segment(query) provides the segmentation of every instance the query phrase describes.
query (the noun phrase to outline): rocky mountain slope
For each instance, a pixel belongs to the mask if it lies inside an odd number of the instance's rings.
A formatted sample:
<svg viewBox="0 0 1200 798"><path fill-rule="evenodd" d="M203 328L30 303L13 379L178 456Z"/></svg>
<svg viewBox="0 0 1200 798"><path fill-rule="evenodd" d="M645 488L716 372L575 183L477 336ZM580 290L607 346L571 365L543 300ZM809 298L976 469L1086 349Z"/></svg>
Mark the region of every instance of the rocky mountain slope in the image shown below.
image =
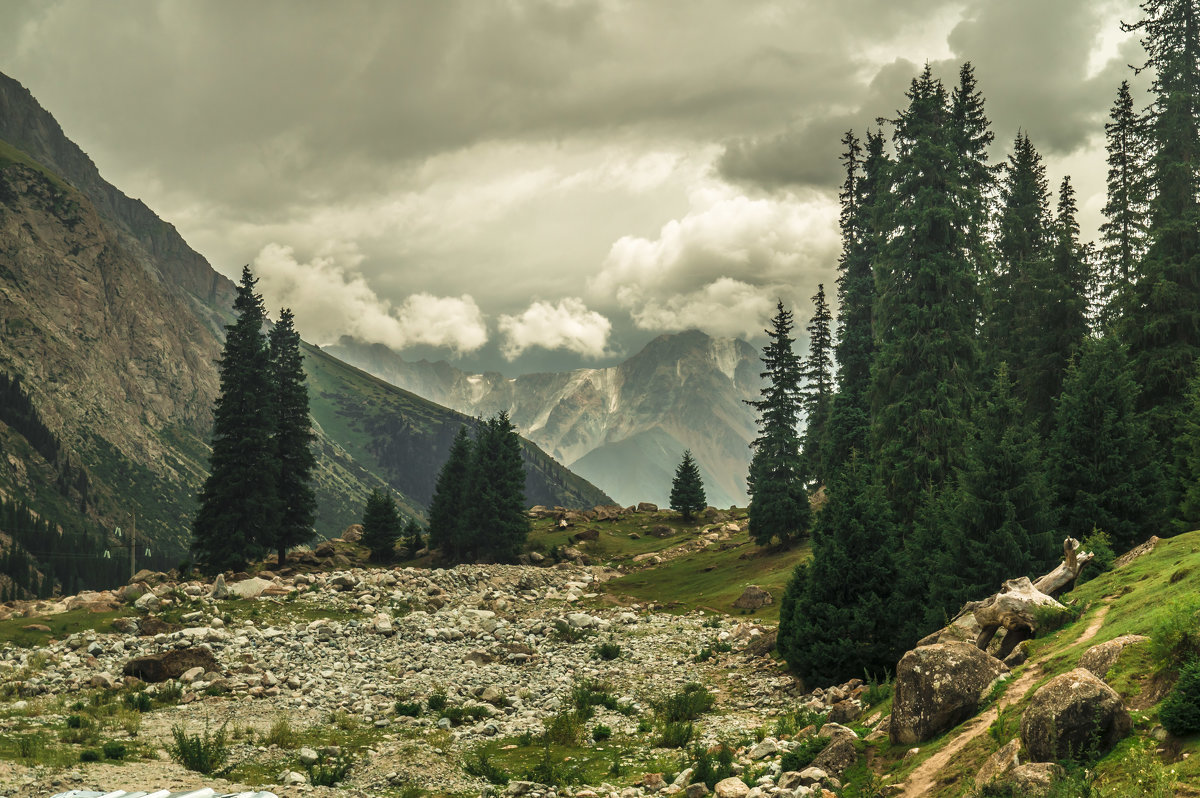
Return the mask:
<svg viewBox="0 0 1200 798"><path fill-rule="evenodd" d="M218 389L215 363L220 354L223 325L231 312L232 286L147 207L104 182L87 156L68 140L52 117L16 81L0 75L0 369L18 378L41 423L57 438L57 450L40 449L0 413L0 499L17 500L60 526L86 522L107 536L115 526L136 527L141 542L161 556L184 557L196 492L205 475L212 403ZM366 492L386 483L398 492L408 513L421 513L454 432L470 418L380 382L312 347L305 351L313 413L318 422L318 534L331 536L358 519ZM583 507L610 501L605 494L561 467L531 444L525 444L529 501Z"/></svg>
<svg viewBox="0 0 1200 798"><path fill-rule="evenodd" d="M759 398L759 353L743 340L714 338L693 330L656 338L637 354L615 367L523 375L510 380L497 373L468 374L444 362L408 362L383 345L363 345L347 339L326 349L340 358L405 389L470 415L507 411L520 432L578 474L603 488L624 505L646 500L666 506L674 471L684 450L689 448L700 465L709 504L721 507L747 504L745 479L750 456L749 443L756 434L754 412L743 400Z"/></svg>

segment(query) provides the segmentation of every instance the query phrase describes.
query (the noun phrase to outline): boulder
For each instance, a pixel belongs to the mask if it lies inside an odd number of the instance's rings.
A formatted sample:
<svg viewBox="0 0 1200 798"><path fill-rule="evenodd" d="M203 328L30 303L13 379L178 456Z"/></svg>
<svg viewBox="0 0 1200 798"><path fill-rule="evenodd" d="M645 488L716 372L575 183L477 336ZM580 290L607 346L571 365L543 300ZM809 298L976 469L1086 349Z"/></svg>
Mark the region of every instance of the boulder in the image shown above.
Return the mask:
<svg viewBox="0 0 1200 798"><path fill-rule="evenodd" d="M134 603L135 608L147 612L152 612L159 609L162 605L162 601L152 593L146 593L138 598Z"/></svg>
<svg viewBox="0 0 1200 798"><path fill-rule="evenodd" d="M773 603L773 597L769 592L762 589L756 585L751 585L746 587L742 594L733 604L734 608L742 609L755 610Z"/></svg>
<svg viewBox="0 0 1200 798"><path fill-rule="evenodd" d="M975 786L979 791L991 783L1005 778L1010 771L1019 765L1019 755L1021 744L1019 739L1014 739L1002 747L988 758L975 776Z"/></svg>
<svg viewBox="0 0 1200 798"><path fill-rule="evenodd" d="M356 543L361 540L363 529L361 524L352 524L345 529L341 535L341 540L352 543Z"/></svg>
<svg viewBox="0 0 1200 798"><path fill-rule="evenodd" d="M897 667L889 735L893 743L907 745L928 740L953 727L974 714L997 680L1008 673L1008 668L1000 661L970 643L952 642L919 647L906 653Z"/></svg>
<svg viewBox="0 0 1200 798"><path fill-rule="evenodd" d="M599 530L592 528L586 528L574 534L573 537L576 542L589 541L597 540L599 536Z"/></svg>
<svg viewBox="0 0 1200 798"><path fill-rule="evenodd" d="M179 625L167 622L157 616L151 615L140 620L137 625L138 627L137 631L140 636L151 637L160 634L168 634L182 629Z"/></svg>
<svg viewBox="0 0 1200 798"><path fill-rule="evenodd" d="M639 513L650 513L657 512L659 508L656 504L647 502L639 502L635 509Z"/></svg>
<svg viewBox="0 0 1200 798"><path fill-rule="evenodd" d="M1118 694L1089 670L1077 668L1048 681L1032 695L1021 722L1021 737L1024 747L1032 761L1043 762L1104 755L1130 731L1131 719Z"/></svg>
<svg viewBox="0 0 1200 798"><path fill-rule="evenodd" d="M177 678L187 671L195 667L202 667L204 672L221 672L221 667L210 650L198 647L190 647L167 651L162 653L134 658L127 662L123 668L123 675L133 676L147 682L155 683Z"/></svg>
<svg viewBox="0 0 1200 798"><path fill-rule="evenodd" d="M1104 679L1111 668L1116 662L1124 648L1130 645L1148 641L1148 637L1140 635L1123 635L1109 641L1092 646L1080 657L1079 666L1091 672L1099 678Z"/></svg>
<svg viewBox="0 0 1200 798"><path fill-rule="evenodd" d="M717 798L745 798L751 789L738 777L729 777L716 783L714 790Z"/></svg>
<svg viewBox="0 0 1200 798"><path fill-rule="evenodd" d="M1001 782L1011 784L1014 789L1014 794L1034 798L1041 798L1050 792L1054 782L1064 776L1064 769L1056 763L1040 762L1032 762L1013 768Z"/></svg>
<svg viewBox="0 0 1200 798"><path fill-rule="evenodd" d="M845 734L836 734L826 746L812 761L810 767L824 771L830 775L840 777L844 771L856 762L858 755L854 736Z"/></svg>
<svg viewBox="0 0 1200 798"><path fill-rule="evenodd" d="M685 789L685 798L703 798L709 794L709 791L706 784L702 782L699 782L688 785Z"/></svg>
<svg viewBox="0 0 1200 798"><path fill-rule="evenodd" d="M252 577L247 579L236 582L228 586L229 594L233 597L245 599L255 598L262 594L272 583L267 580L256 577Z"/></svg>
<svg viewBox="0 0 1200 798"><path fill-rule="evenodd" d="M224 574L218 574L213 584L210 596L216 600L222 600L228 598L230 594L224 578Z"/></svg>

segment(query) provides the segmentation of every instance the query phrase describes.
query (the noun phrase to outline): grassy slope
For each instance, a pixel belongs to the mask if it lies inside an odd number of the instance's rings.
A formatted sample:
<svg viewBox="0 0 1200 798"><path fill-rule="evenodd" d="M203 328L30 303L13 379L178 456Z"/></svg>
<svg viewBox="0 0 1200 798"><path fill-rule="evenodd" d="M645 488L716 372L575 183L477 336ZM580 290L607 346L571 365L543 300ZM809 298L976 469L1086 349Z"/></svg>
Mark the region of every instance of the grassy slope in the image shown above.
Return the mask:
<svg viewBox="0 0 1200 798"><path fill-rule="evenodd" d="M629 515L614 521L595 522L561 530L548 520L536 522L530 540L532 548L546 552L556 546L574 546L594 561L637 569L604 585L607 593L644 602L657 602L669 608L685 612L697 609L752 616L755 620L773 623L778 621L779 599L795 565L811 555L806 543L787 550L763 549L752 544L744 531L731 534L728 540L714 543L706 548L675 555L673 550L697 540L704 531L714 527L718 529L727 521L686 523L673 511ZM772 594L776 602L755 611L738 610L732 606L747 585L758 585ZM589 527L600 532L596 541L571 543L571 536ZM665 561L654 565L633 563L634 556L658 553ZM735 521L746 519L744 509L721 515ZM659 537L651 533L655 527L668 527L673 531L669 536Z"/></svg>

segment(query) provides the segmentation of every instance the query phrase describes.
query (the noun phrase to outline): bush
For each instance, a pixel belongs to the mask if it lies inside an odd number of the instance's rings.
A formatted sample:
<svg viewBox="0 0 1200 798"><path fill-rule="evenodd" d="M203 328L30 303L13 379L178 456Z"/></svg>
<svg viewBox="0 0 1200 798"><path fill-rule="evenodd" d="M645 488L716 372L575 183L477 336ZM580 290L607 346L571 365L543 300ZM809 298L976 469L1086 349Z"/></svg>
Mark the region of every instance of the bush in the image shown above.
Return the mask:
<svg viewBox="0 0 1200 798"><path fill-rule="evenodd" d="M144 692L136 692L134 693L126 693L123 697L123 703L128 708L140 712L146 712L151 709L152 703L150 696Z"/></svg>
<svg viewBox="0 0 1200 798"><path fill-rule="evenodd" d="M867 690L863 693L862 698L863 702L866 707L872 707L884 701L892 695L893 681L889 678L879 682L875 677L868 677L867 682Z"/></svg>
<svg viewBox="0 0 1200 798"><path fill-rule="evenodd" d="M285 716L277 718L273 723L267 735L262 742L267 745L274 745L281 748L291 748L295 746L296 742L296 736L290 724L289 719Z"/></svg>
<svg viewBox="0 0 1200 798"><path fill-rule="evenodd" d="M101 760L101 753L94 749L86 749L80 752L80 762L97 762Z"/></svg>
<svg viewBox="0 0 1200 798"><path fill-rule="evenodd" d="M703 646L693 658L693 661L697 663L702 663L712 658L713 656L713 652L711 648Z"/></svg>
<svg viewBox="0 0 1200 798"><path fill-rule="evenodd" d="M592 731L592 738L597 741L603 741L609 739L612 734L611 728L603 724L597 724Z"/></svg>
<svg viewBox="0 0 1200 798"><path fill-rule="evenodd" d="M600 682L586 681L572 688L570 699L572 704L578 712L589 718L594 707L601 706L614 711L624 711L608 685Z"/></svg>
<svg viewBox="0 0 1200 798"><path fill-rule="evenodd" d="M689 722L675 721L669 721L663 724L660 736L655 742L655 747L670 748L684 748L691 741L694 731L693 724Z"/></svg>
<svg viewBox="0 0 1200 798"><path fill-rule="evenodd" d="M326 759L307 766L309 784L315 786L333 787L345 779L354 764L353 756L340 751L333 760Z"/></svg>
<svg viewBox="0 0 1200 798"><path fill-rule="evenodd" d="M792 771L801 771L808 767L811 763L830 741L825 738L813 736L804 739L792 750L785 753L781 760L781 767L783 772Z"/></svg>
<svg viewBox="0 0 1200 798"><path fill-rule="evenodd" d="M620 646L610 641L597 645L594 650L595 653L598 658L605 661L611 661L619 658L621 651Z"/></svg>
<svg viewBox="0 0 1200 798"><path fill-rule="evenodd" d="M421 705L416 702L408 702L396 701L394 707L396 716L418 717L421 713Z"/></svg>
<svg viewBox="0 0 1200 798"><path fill-rule="evenodd" d="M490 753L485 749L480 749L465 757L462 770L471 776L482 778L491 784L500 786L507 785L510 780L509 774L493 762Z"/></svg>
<svg viewBox="0 0 1200 798"><path fill-rule="evenodd" d="M72 714L67 717L65 722L68 729L81 729L90 725L90 721L81 716L76 714Z"/></svg>
<svg viewBox="0 0 1200 798"><path fill-rule="evenodd" d="M117 741L107 741L102 747L105 758L112 760L120 760L124 758L127 752L126 746L122 743Z"/></svg>
<svg viewBox="0 0 1200 798"><path fill-rule="evenodd" d="M214 734L206 727L201 735L188 734L182 726L177 725L172 728L174 742L166 747L174 760L188 769L206 775L215 775L228 760L229 752L226 740L225 726L223 724Z"/></svg>
<svg viewBox="0 0 1200 798"><path fill-rule="evenodd" d="M669 723L695 720L700 715L712 708L715 698L703 686L697 683L689 683L679 692L669 697L662 703L656 706L656 711L664 721Z"/></svg>
<svg viewBox="0 0 1200 798"><path fill-rule="evenodd" d="M431 695L427 700L426 706L430 712L439 712L445 708L447 704L447 698L445 694L439 692Z"/></svg>
<svg viewBox="0 0 1200 798"><path fill-rule="evenodd" d="M440 711L440 716L449 719L453 726L461 725L465 720L478 720L487 716L487 711L484 707L477 705L470 706L449 706Z"/></svg>
<svg viewBox="0 0 1200 798"><path fill-rule="evenodd" d="M692 779L694 783L703 782L710 790L714 788L716 783L734 774L732 768L734 757L734 751L728 745L720 745L714 756L703 746L694 749L692 753L696 761Z"/></svg>
<svg viewBox="0 0 1200 798"><path fill-rule="evenodd" d="M1192 657L1180 670L1179 678L1174 687L1160 708L1159 719L1165 729L1174 736L1184 736L1200 732L1200 658Z"/></svg>
<svg viewBox="0 0 1200 798"><path fill-rule="evenodd" d="M1076 585L1080 585L1109 570L1117 557L1111 547L1111 541L1108 534L1094 527L1092 533L1081 542L1079 552L1091 552L1096 556L1084 566L1076 580Z"/></svg>
<svg viewBox="0 0 1200 798"><path fill-rule="evenodd" d="M584 732L584 720L578 712L560 711L550 719L546 725L543 740L547 745L551 743L569 747L575 747L581 744Z"/></svg>

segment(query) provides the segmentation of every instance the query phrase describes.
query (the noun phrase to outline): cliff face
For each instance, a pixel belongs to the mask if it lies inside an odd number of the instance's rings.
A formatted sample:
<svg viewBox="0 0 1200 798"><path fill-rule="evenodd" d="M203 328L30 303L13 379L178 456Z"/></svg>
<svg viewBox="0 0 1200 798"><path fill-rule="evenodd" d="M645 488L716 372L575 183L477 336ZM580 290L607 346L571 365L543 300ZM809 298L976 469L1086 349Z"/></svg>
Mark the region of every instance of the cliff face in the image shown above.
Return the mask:
<svg viewBox="0 0 1200 798"><path fill-rule="evenodd" d="M758 398L760 386L758 353L751 345L736 339L714 339L696 330L658 337L631 359L610 368L525 375L510 380L496 373L467 374L443 362L408 362L382 345L363 345L347 340L326 350L400 387L469 414L490 415L504 409L521 432L575 472L605 489L623 505L647 500L666 505L674 470L684 449L690 449L700 465L710 503L719 506L746 503L745 480L750 455L749 444L756 432L754 412L743 400Z"/></svg>
<svg viewBox="0 0 1200 798"><path fill-rule="evenodd" d="M91 162L20 85L0 74L0 372L18 377L38 416L59 443L58 463L35 462L36 447L0 420L0 498L17 500L60 525L80 514L105 531L137 519L138 537L181 559L189 542L196 495L206 475L212 404L220 388L215 364L221 355L224 323L232 314L233 287L150 210L102 180ZM373 379L312 347L305 352L312 409L318 424L316 487L319 507L317 534L330 537L360 518L365 497L371 489L387 484L401 494L403 510L421 515L435 474L445 458L453 431L471 419ZM587 507L610 499L529 445L530 498L544 503Z"/></svg>

